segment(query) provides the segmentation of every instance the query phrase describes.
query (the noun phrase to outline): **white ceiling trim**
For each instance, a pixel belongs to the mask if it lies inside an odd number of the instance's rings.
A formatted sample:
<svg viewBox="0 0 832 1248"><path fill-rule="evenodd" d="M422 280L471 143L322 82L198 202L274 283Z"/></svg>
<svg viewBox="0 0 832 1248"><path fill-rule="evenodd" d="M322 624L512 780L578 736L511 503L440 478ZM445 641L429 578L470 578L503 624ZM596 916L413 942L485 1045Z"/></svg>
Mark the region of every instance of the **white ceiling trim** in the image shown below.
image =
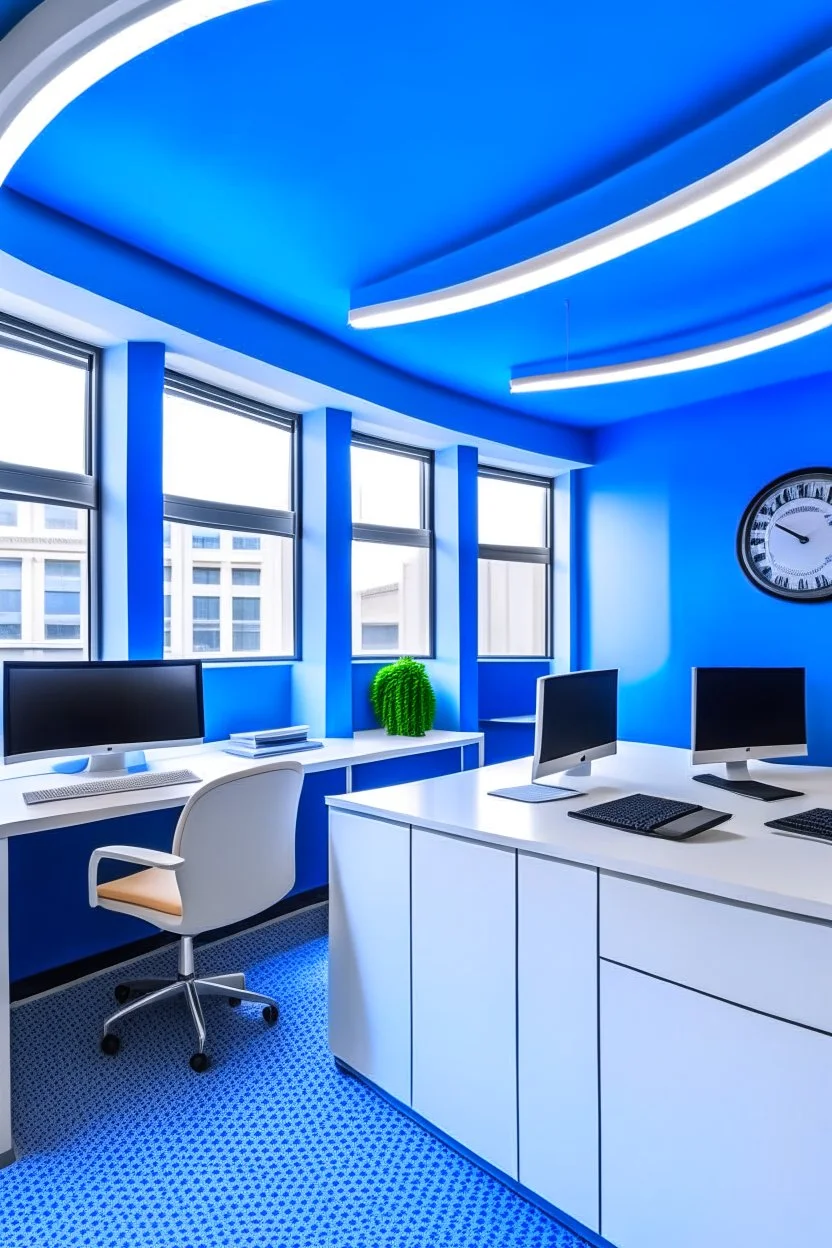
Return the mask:
<svg viewBox="0 0 832 1248"><path fill-rule="evenodd" d="M227 13L264 2L260 0L43 0L0 41L0 186L27 147L68 104L109 73L154 46L194 26Z"/></svg>
<svg viewBox="0 0 832 1248"><path fill-rule="evenodd" d="M570 390L671 375L705 368L738 360L782 346L826 329L832 326L832 302L800 316L733 339L659 357L586 369L513 376L510 381L510 393L517 394Z"/></svg>
<svg viewBox="0 0 832 1248"><path fill-rule="evenodd" d="M523 261L462 282L431 291L350 309L348 322L355 329L381 328L418 322L476 309L545 287L611 261L693 225L761 191L832 151L832 101L828 101L762 144L714 172L636 212L576 240Z"/></svg>

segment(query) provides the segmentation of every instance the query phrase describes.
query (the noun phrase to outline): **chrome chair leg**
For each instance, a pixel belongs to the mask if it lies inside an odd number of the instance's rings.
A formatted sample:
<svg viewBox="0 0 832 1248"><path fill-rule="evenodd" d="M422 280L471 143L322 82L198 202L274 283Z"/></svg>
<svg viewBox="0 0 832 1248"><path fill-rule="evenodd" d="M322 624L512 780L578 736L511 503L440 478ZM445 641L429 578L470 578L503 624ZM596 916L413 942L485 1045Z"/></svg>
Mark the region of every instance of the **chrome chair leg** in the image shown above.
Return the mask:
<svg viewBox="0 0 832 1248"><path fill-rule="evenodd" d="M232 996L239 996L241 991L245 990L246 986L245 974L240 973L203 977L196 981L200 988L202 995L229 995L216 990L228 987L235 990Z"/></svg>
<svg viewBox="0 0 832 1248"><path fill-rule="evenodd" d="M123 1006L104 1022L103 1035L107 1035L112 1027L123 1018L149 1005L181 993L185 988L185 984L181 981L172 981L162 987L150 992Z"/></svg>
<svg viewBox="0 0 832 1248"><path fill-rule="evenodd" d="M199 992L203 992L207 995L217 995L252 1003L277 1008L277 1002L273 998L247 989L219 983L215 980L204 980L198 979L194 981L194 986Z"/></svg>
<svg viewBox="0 0 832 1248"><path fill-rule="evenodd" d="M198 1051L201 1055L205 1050L206 1030L204 1017L194 981L185 981L184 985L188 1002L198 1038Z"/></svg>

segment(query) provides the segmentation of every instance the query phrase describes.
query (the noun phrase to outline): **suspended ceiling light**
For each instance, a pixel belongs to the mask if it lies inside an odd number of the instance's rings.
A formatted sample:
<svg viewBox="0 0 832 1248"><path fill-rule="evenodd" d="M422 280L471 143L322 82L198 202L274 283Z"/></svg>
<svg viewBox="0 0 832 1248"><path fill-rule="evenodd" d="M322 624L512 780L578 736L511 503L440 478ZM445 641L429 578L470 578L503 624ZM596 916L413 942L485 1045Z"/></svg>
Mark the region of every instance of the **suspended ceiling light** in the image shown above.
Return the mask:
<svg viewBox="0 0 832 1248"><path fill-rule="evenodd" d="M0 185L24 151L64 107L103 77L148 49L188 29L216 17L263 2L259 0L43 0L0 41Z"/></svg>
<svg viewBox="0 0 832 1248"><path fill-rule="evenodd" d="M819 308L782 323L727 341L650 359L579 370L513 377L510 382L510 393L515 394L569 390L670 375L705 368L751 356L795 341L832 326L832 302Z"/></svg>
<svg viewBox="0 0 832 1248"><path fill-rule="evenodd" d="M756 148L722 168L655 203L579 239L531 258L467 281L425 293L351 309L348 318L351 327L363 329L402 325L475 309L552 284L608 262L690 226L733 205L788 176L832 150L832 101L824 104Z"/></svg>

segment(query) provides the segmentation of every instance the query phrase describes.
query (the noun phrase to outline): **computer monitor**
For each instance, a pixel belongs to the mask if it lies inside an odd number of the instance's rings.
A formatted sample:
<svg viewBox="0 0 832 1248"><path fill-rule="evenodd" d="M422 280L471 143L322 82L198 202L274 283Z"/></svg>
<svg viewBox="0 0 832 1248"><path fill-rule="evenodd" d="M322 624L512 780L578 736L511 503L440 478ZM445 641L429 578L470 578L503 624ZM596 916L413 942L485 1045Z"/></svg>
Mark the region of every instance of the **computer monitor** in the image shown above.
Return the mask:
<svg viewBox="0 0 832 1248"><path fill-rule="evenodd" d="M589 775L592 761L617 753L617 715L618 670L599 670L542 677L538 679L532 781L561 771L573 775Z"/></svg>
<svg viewBox="0 0 832 1248"><path fill-rule="evenodd" d="M152 660L147 661L61 662L10 661L3 664L3 708L4 758L6 763L63 756L89 755L88 770L113 772L126 769L126 753L153 747L200 743L204 736L202 666L200 661Z"/></svg>
<svg viewBox="0 0 832 1248"><path fill-rule="evenodd" d="M692 763L726 763L726 783L721 783L719 788L750 781L747 760L800 756L808 753L805 708L805 669L801 667L699 667L692 670ZM711 777L708 782L715 783L722 777Z"/></svg>

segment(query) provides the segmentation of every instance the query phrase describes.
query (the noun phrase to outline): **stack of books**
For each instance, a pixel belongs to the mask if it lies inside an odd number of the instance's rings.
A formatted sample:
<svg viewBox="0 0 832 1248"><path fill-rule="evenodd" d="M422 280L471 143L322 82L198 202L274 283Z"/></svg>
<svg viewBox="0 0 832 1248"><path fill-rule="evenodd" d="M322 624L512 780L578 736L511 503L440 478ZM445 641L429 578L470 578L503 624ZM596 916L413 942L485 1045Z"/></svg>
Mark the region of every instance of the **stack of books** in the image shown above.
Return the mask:
<svg viewBox="0 0 832 1248"><path fill-rule="evenodd" d="M225 752L247 758L262 758L284 753L290 753L322 746L322 741L308 739L308 725L297 725L287 727L229 734L229 745L224 747Z"/></svg>

